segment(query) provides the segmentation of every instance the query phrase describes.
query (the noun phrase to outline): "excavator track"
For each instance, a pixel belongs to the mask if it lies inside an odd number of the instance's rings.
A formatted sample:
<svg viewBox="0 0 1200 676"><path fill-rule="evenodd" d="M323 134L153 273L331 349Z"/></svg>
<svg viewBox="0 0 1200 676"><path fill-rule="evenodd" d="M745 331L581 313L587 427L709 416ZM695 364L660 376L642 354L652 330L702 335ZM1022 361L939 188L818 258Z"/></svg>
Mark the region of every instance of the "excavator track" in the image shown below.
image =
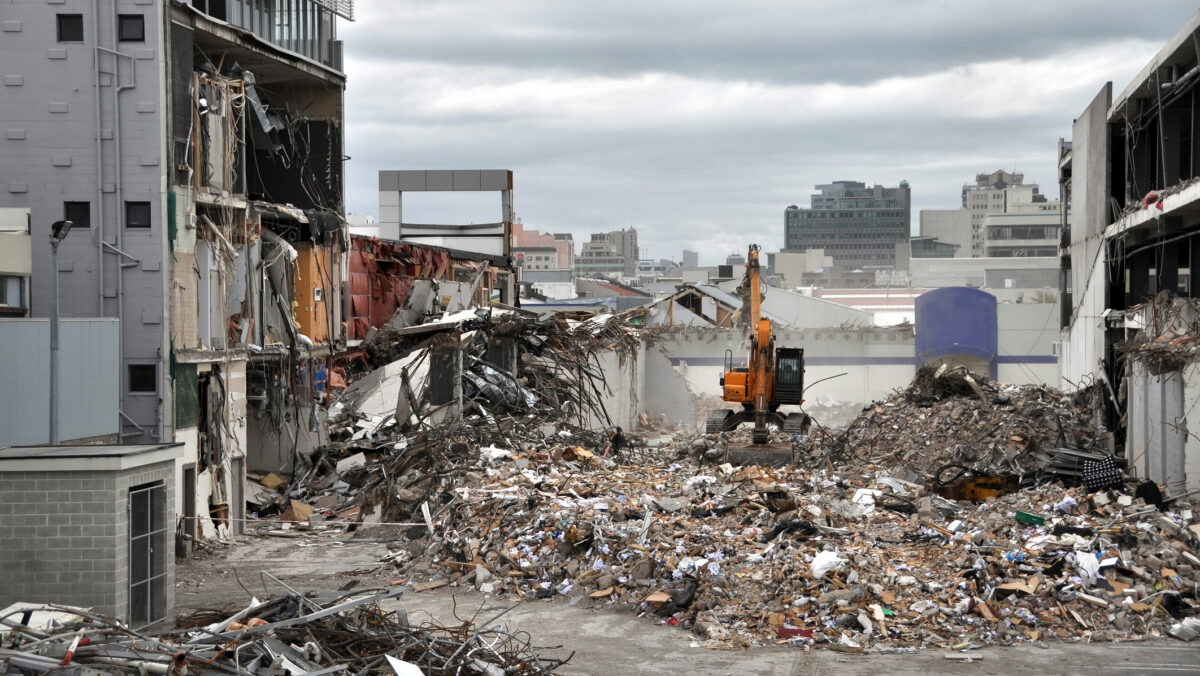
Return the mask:
<svg viewBox="0 0 1200 676"><path fill-rule="evenodd" d="M724 432L728 429L727 425L729 417L732 415L732 411L725 409L710 411L707 417L705 429L706 434L712 434Z"/></svg>
<svg viewBox="0 0 1200 676"><path fill-rule="evenodd" d="M791 434L806 434L811 424L811 419L807 414L794 412L787 415L782 426L782 431Z"/></svg>

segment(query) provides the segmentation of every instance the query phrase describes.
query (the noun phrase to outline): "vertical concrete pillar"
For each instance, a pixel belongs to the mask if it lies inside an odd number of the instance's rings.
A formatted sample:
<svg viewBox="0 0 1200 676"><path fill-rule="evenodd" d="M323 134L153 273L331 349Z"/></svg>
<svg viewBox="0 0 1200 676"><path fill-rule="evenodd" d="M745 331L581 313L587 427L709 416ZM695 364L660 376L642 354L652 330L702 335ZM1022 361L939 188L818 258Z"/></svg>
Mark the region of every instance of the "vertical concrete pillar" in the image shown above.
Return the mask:
<svg viewBox="0 0 1200 676"><path fill-rule="evenodd" d="M460 335L456 332L449 332L435 335L430 341L430 381L429 390L430 404L432 408L448 407L451 419L460 417L462 408L462 379L463 361Z"/></svg>

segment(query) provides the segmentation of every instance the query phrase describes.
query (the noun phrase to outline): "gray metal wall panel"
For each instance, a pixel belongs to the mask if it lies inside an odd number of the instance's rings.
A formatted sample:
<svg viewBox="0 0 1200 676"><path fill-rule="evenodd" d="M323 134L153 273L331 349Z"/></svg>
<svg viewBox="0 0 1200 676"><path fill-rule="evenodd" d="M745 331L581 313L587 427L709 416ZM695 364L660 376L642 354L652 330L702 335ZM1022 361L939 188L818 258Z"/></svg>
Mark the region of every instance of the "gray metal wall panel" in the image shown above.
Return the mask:
<svg viewBox="0 0 1200 676"><path fill-rule="evenodd" d="M450 170L432 170L426 172L426 191L450 191L454 190L454 172Z"/></svg>
<svg viewBox="0 0 1200 676"><path fill-rule="evenodd" d="M114 319L69 319L60 323L60 436L62 440L81 439L115 434L118 429L119 377L117 345L119 324ZM0 382L0 398L5 404L0 410L0 446L39 444L48 442L49 394L49 321L34 319L0 320L0 344L6 347L0 351L0 372L6 375Z"/></svg>

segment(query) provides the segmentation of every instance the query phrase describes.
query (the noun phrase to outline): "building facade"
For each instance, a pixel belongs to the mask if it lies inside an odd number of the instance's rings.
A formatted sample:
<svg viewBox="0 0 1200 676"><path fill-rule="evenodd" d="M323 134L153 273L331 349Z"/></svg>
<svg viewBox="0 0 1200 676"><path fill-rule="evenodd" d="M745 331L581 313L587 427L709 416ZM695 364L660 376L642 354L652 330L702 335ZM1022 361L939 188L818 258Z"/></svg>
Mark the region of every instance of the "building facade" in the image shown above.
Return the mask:
<svg viewBox="0 0 1200 676"><path fill-rule="evenodd" d="M224 520L204 519L205 534L220 524L235 529L246 456L287 436L283 420L312 412L312 371L342 340L341 295L346 239L343 197L343 94L345 85L336 21L353 18L353 1L312 0L180 3L147 0L67 1L13 4L4 7L0 59L5 66L0 145L0 206L30 210L32 251L31 316L49 316L50 223L65 218L75 225L59 249L60 305L63 317L111 317L119 320L120 443L185 443L179 464L181 504L192 515L225 514Z"/></svg>
<svg viewBox="0 0 1200 676"><path fill-rule="evenodd" d="M796 252L822 248L832 258L835 265L850 269L895 267L897 244L908 242L911 220L911 192L907 181L901 181L898 187L889 188L879 185L869 187L860 182L840 181L815 187L819 192L811 197L811 209L803 209L794 204L785 209L785 251Z"/></svg>
<svg viewBox="0 0 1200 676"><path fill-rule="evenodd" d="M958 257L971 257L973 249L972 244L972 230L970 212L964 208L956 209L922 210L919 213L919 229L921 237L928 237L955 247L953 256ZM916 247L913 254L916 256Z"/></svg>
<svg viewBox="0 0 1200 676"><path fill-rule="evenodd" d="M1057 255L1060 235L1060 215L1056 209L1041 213L1023 213L989 214L983 219L984 246L985 256L995 258L1022 257L1053 257Z"/></svg>
<svg viewBox="0 0 1200 676"><path fill-rule="evenodd" d="M1040 193L1038 184L1024 184L1024 174L999 170L986 174L977 174L975 185L964 185L962 191L962 208L966 210L970 222L971 242L970 257L988 256L987 249L986 219L989 215L1002 214L1058 214L1058 202L1051 202Z"/></svg>
<svg viewBox="0 0 1200 676"><path fill-rule="evenodd" d="M575 263L575 269L578 276L582 277L603 276L630 279L636 276L639 257L638 232L633 228L602 233L592 233L589 241L583 244Z"/></svg>

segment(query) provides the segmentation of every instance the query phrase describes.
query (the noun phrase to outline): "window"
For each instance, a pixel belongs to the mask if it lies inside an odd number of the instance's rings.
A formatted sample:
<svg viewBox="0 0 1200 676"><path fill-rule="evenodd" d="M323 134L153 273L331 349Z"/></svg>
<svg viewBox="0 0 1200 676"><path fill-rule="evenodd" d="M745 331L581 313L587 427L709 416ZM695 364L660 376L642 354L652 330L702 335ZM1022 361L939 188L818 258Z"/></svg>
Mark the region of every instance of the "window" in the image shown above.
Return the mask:
<svg viewBox="0 0 1200 676"><path fill-rule="evenodd" d="M129 392L134 393L157 393L157 372L155 364L130 364L128 367Z"/></svg>
<svg viewBox="0 0 1200 676"><path fill-rule="evenodd" d="M0 307L15 308L24 308L24 278L20 276L8 276L0 275Z"/></svg>
<svg viewBox="0 0 1200 676"><path fill-rule="evenodd" d="M119 41L124 42L145 42L144 16L140 14L128 15L130 14L121 14L119 17L118 29Z"/></svg>
<svg viewBox="0 0 1200 676"><path fill-rule="evenodd" d="M151 211L150 202L125 202L125 224L127 228L151 228Z"/></svg>
<svg viewBox="0 0 1200 676"><path fill-rule="evenodd" d="M83 18L82 14L57 14L57 42L84 42L84 37Z"/></svg>
<svg viewBox="0 0 1200 676"><path fill-rule="evenodd" d="M86 228L90 228L90 202L82 201L69 201L64 203L63 218L72 222L72 229Z"/></svg>

